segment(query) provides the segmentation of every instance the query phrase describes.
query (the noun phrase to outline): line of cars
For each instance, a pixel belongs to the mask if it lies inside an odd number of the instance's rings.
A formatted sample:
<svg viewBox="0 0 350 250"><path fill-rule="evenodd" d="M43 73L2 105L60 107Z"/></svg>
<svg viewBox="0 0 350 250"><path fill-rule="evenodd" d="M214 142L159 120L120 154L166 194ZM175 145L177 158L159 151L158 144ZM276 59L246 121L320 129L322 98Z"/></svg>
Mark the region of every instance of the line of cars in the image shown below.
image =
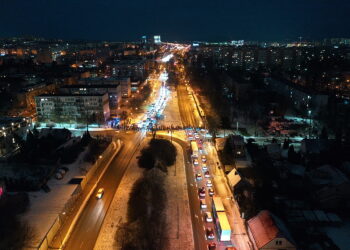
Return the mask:
<svg viewBox="0 0 350 250"><path fill-rule="evenodd" d="M150 110L147 111L145 120L141 121L138 125L139 128L147 129L151 129L157 123L157 119L161 118L163 112L169 95L169 90L164 86L162 86L160 90L160 94L158 98L155 102L150 105Z"/></svg>
<svg viewBox="0 0 350 250"><path fill-rule="evenodd" d="M187 138L191 141L192 153L192 161L195 175L195 179L197 183L198 187L198 195L200 202L200 208L203 214L204 223L205 227L205 235L207 240L209 241L207 246L209 250L213 250L216 249L216 243L212 241L215 240L215 232L213 223L214 221L210 206L207 203L206 198L208 194L210 198L215 194L211 177L207 164L207 160L205 152L203 148L203 140L201 139L199 131L187 130Z"/></svg>

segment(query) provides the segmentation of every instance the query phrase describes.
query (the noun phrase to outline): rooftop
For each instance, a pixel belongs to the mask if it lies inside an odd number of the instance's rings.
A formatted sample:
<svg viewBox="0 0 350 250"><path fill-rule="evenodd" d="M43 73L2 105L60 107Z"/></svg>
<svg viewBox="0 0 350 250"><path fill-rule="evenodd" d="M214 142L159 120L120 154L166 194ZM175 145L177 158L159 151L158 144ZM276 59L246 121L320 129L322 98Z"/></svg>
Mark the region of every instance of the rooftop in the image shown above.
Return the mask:
<svg viewBox="0 0 350 250"><path fill-rule="evenodd" d="M282 221L267 210L262 210L259 214L252 218L248 222L248 226L251 232L258 249L264 246L274 239L278 237L282 237L287 239L290 243L295 245L294 241L290 234L288 230Z"/></svg>
<svg viewBox="0 0 350 250"><path fill-rule="evenodd" d="M80 88L108 88L117 87L121 84L117 83L113 83L115 84L82 84L66 85L65 85L60 88L67 88L71 89Z"/></svg>
<svg viewBox="0 0 350 250"><path fill-rule="evenodd" d="M78 96L76 97L87 96L92 96L90 97L97 96L103 96L108 94L106 93L102 94L43 94L35 97L35 98L46 97L71 97Z"/></svg>
<svg viewBox="0 0 350 250"><path fill-rule="evenodd" d="M320 167L309 172L308 175L314 185L324 185L337 186L349 181L349 179L338 169L329 165L325 165Z"/></svg>

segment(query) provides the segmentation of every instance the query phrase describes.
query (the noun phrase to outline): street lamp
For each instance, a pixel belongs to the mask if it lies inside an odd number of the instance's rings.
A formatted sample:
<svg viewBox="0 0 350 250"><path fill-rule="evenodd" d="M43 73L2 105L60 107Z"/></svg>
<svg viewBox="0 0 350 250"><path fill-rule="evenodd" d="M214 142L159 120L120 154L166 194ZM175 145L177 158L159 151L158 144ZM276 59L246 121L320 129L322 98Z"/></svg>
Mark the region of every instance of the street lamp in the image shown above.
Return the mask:
<svg viewBox="0 0 350 250"><path fill-rule="evenodd" d="M309 122L309 140L311 137L311 130L312 126L311 121L311 115L312 111L310 110L308 110Z"/></svg>

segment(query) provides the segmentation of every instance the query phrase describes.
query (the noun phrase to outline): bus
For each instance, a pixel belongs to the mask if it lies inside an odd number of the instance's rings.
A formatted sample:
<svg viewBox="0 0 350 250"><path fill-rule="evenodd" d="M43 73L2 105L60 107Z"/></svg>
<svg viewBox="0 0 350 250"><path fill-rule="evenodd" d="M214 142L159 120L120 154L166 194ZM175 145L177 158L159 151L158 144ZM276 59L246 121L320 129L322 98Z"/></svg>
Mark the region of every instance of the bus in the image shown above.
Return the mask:
<svg viewBox="0 0 350 250"><path fill-rule="evenodd" d="M225 212L225 211L221 198L217 196L213 196L213 200L212 204L213 208L212 208L214 215L218 212Z"/></svg>
<svg viewBox="0 0 350 250"><path fill-rule="evenodd" d="M196 142L195 141L191 141L191 145L192 155L194 157L198 157L198 147Z"/></svg>
<svg viewBox="0 0 350 250"><path fill-rule="evenodd" d="M220 241L231 241L231 228L226 215L226 212L217 212L217 218L215 221L215 223Z"/></svg>
<svg viewBox="0 0 350 250"><path fill-rule="evenodd" d="M222 202L221 198L217 196L213 196L212 201L212 208L215 227L217 231L219 240L222 241L230 241L231 239L231 228L226 215L225 209Z"/></svg>

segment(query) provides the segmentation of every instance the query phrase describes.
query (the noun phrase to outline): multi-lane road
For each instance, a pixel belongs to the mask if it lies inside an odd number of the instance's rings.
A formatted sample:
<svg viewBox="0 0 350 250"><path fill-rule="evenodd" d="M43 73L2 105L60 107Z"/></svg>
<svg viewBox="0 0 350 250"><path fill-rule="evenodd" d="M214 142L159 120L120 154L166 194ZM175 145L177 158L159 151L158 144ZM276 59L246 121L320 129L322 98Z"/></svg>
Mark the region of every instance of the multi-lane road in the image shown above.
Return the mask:
<svg viewBox="0 0 350 250"><path fill-rule="evenodd" d="M107 212L116 190L118 187L133 155L138 152L140 143L141 143L143 136L142 132L131 132L128 134L124 134L122 138L124 145L108 167L97 186L94 194L90 197L73 230L65 246L65 249L77 250L82 249L93 249L105 216ZM95 194L99 188L104 188L104 192L103 199L96 199Z"/></svg>
<svg viewBox="0 0 350 250"><path fill-rule="evenodd" d="M93 249L103 222L114 195L133 156L139 152L141 142L145 135L145 131L116 133L115 131L104 131L104 135L111 134L118 135L124 143L123 147L115 158L114 158L98 184L94 192L96 193L99 188L104 188L104 194L103 199L96 199L95 194L90 197L71 234L65 246L65 249ZM202 170L202 166L201 161L198 169L192 165L192 159L187 152L185 152L186 172L187 184L191 213L195 250L207 249L208 242L212 242L212 240L207 240L205 228L210 227L214 228L213 223L206 222L204 216L205 210L200 209L200 201L198 193L198 188L206 185L206 179L202 173L203 181L197 181L195 177L196 173ZM198 128L201 123L199 115L196 115L196 111L194 105L193 100L191 100L185 84L181 83L177 87L177 92L178 104L182 122L185 127L189 127ZM206 193L207 207L206 211L211 211L211 200L207 191L207 187L205 187ZM212 159L208 159L208 168L211 174L216 166ZM173 139L181 144L185 151L189 149L189 143L185 141ZM216 235L217 249L225 249L217 239L217 233ZM206 137L201 137L203 142Z"/></svg>

